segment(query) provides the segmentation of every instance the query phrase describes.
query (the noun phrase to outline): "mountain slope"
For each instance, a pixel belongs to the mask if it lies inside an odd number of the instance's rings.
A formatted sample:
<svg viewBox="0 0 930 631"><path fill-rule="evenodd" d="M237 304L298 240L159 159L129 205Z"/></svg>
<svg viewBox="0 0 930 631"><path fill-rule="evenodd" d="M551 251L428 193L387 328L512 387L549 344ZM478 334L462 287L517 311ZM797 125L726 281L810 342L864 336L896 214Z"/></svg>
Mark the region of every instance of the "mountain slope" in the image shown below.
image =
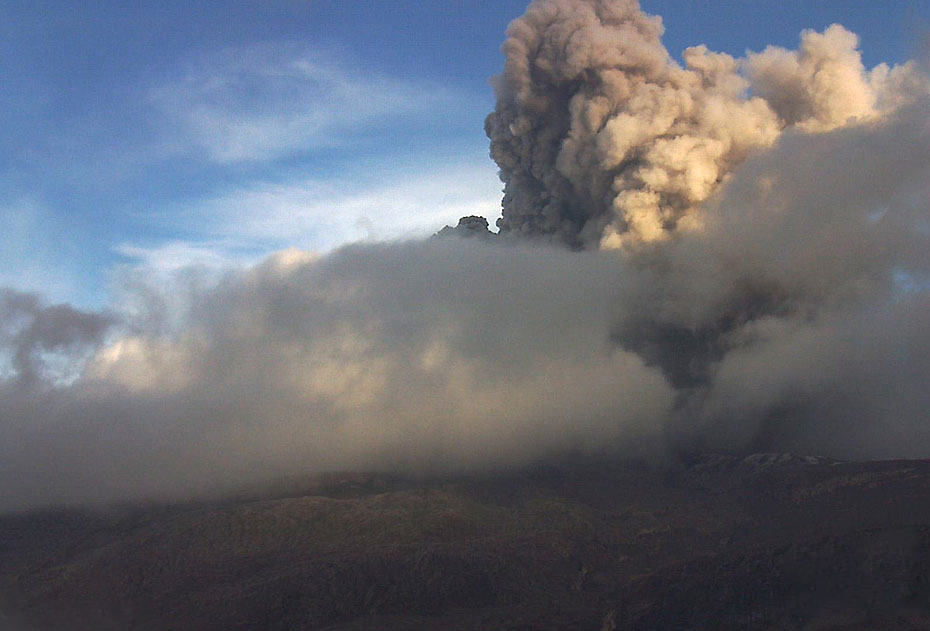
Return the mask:
<svg viewBox="0 0 930 631"><path fill-rule="evenodd" d="M572 463L506 474L438 480L409 480L356 474L317 480L281 493L208 503L123 507L102 511L57 511L0 516L0 623L12 629L84 630L464 629L811 629L930 628L930 461L844 463L779 455L709 456L671 470L601 462Z"/></svg>

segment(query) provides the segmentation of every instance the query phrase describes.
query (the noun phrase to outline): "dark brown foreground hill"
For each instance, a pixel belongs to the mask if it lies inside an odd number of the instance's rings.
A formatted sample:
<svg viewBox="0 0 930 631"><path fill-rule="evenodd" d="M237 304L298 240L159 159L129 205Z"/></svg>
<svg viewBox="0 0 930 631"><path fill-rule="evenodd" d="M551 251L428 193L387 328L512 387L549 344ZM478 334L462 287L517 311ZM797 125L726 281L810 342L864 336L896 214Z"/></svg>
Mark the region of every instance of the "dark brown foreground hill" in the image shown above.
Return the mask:
<svg viewBox="0 0 930 631"><path fill-rule="evenodd" d="M285 497L90 512L62 511L0 516L0 628L4 631L227 631L415 629L605 630L638 629L930 629L930 461L846 463L761 454L746 458L710 456L674 470L659 471L624 465L561 465L502 476L419 482L360 475L333 478Z"/></svg>

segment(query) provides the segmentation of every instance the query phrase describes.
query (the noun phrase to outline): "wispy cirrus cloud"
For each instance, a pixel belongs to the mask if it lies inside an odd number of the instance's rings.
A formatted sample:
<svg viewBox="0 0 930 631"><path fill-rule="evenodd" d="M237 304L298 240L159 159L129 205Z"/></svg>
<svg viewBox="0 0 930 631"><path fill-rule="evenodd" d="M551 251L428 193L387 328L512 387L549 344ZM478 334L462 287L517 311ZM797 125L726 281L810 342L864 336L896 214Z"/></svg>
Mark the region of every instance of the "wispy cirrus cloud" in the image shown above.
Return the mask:
<svg viewBox="0 0 930 631"><path fill-rule="evenodd" d="M325 180L306 178L278 182L260 181L204 199L186 202L165 212L159 221L182 224L187 237L154 244L124 243L116 247L119 253L146 267L170 271L188 266L225 267L253 263L272 251L294 246L317 252L326 252L349 242L403 239L427 236L466 215L494 216L500 207L500 184L492 166L459 162L443 163L439 161L425 171L415 167L380 169L363 177Z"/></svg>
<svg viewBox="0 0 930 631"><path fill-rule="evenodd" d="M453 107L461 100L449 89L433 83L398 79L350 67L300 45L278 43L225 51L189 62L171 76L150 88L147 97L177 127L178 143L201 149L211 161L224 164L273 159L315 149L339 146L354 134L398 118L420 116L427 112Z"/></svg>
<svg viewBox="0 0 930 631"><path fill-rule="evenodd" d="M114 248L117 253L136 262L140 266L149 270L169 274L191 267L221 270L241 265L244 261L228 252L235 249L234 245L223 241L213 242L209 241L195 242L180 240L170 240L152 247L145 247L128 243L121 243Z"/></svg>
<svg viewBox="0 0 930 631"><path fill-rule="evenodd" d="M408 167L402 172L388 172L370 182L308 179L283 183L258 183L203 202L195 211L212 229L225 236L238 235L257 240L280 241L298 240L299 244L325 250L349 241L376 240L424 236L467 214L489 214L499 207L500 184L490 166L455 164L420 172Z"/></svg>

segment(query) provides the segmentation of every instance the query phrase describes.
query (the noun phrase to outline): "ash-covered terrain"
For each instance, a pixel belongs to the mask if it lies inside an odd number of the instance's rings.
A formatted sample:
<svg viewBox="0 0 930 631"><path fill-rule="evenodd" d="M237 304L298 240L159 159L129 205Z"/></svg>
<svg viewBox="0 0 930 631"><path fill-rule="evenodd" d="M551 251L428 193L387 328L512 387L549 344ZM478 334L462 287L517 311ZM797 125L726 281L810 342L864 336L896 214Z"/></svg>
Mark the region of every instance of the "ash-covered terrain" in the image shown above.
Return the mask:
<svg viewBox="0 0 930 631"><path fill-rule="evenodd" d="M687 464L659 469L603 460L566 462L502 475L420 480L357 474L290 482L287 489L219 502L24 513L0 517L0 605L2 629L40 631L384 629L622 630L627 629L930 629L930 461L850 463L774 454L748 456L702 456Z"/></svg>

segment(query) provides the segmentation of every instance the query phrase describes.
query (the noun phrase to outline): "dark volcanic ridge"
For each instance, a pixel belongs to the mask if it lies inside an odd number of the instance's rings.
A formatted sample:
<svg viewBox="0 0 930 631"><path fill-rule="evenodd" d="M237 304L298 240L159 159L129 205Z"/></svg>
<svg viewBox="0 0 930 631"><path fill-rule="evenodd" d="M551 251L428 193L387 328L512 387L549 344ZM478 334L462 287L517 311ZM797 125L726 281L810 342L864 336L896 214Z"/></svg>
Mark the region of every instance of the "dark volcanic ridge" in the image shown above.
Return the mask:
<svg viewBox="0 0 930 631"><path fill-rule="evenodd" d="M0 607L2 628L18 630L217 630L334 629L926 629L930 622L930 461L844 462L779 454L759 454L747 457L709 455L677 468L657 469L617 462L566 463L505 474L420 480L363 474L340 474L297 483L260 498L255 492L219 502L35 512L0 516Z"/></svg>

